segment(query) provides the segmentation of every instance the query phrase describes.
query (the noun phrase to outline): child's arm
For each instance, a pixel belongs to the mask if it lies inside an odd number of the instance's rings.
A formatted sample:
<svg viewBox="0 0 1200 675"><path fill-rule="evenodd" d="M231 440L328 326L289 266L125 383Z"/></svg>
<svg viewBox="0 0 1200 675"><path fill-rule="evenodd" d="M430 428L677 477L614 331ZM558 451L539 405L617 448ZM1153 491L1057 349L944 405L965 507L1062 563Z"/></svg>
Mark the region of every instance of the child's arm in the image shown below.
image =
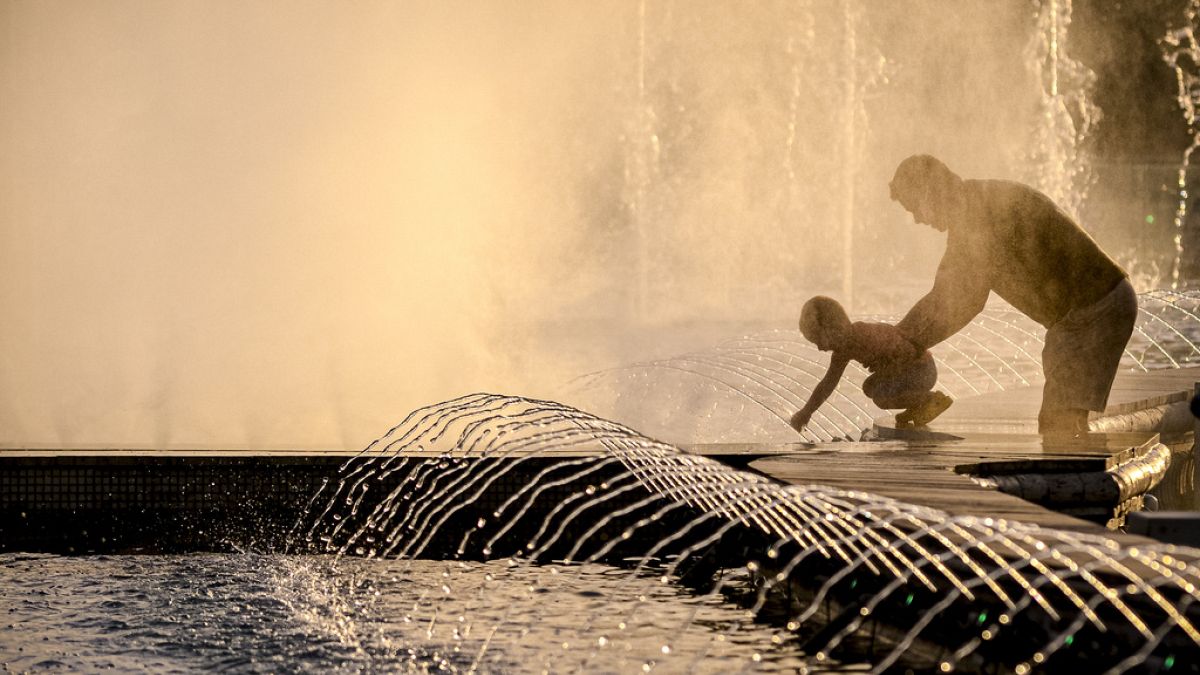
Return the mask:
<svg viewBox="0 0 1200 675"><path fill-rule="evenodd" d="M832 355L828 370L822 379L813 389L809 399L802 409L795 413L791 419L791 426L798 431L802 431L809 421L812 415L828 398L832 394L844 373L849 360L849 358L834 351Z"/></svg>

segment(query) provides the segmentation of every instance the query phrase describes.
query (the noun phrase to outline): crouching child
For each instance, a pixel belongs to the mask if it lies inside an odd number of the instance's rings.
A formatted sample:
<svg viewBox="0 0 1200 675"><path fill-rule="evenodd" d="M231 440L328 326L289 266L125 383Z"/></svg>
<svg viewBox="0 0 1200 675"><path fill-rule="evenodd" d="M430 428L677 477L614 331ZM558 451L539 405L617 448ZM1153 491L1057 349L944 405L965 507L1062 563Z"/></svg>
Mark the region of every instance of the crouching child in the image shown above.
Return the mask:
<svg viewBox="0 0 1200 675"><path fill-rule="evenodd" d="M843 307L836 300L823 296L815 296L803 305L799 324L800 332L820 350L832 352L829 366L825 375L814 388L808 401L791 419L791 426L801 432L812 416L834 391L850 360L857 361L872 373L863 383L863 393L881 409L902 411L895 416L899 427L925 426L949 407L953 399L939 391L932 391L937 381L936 365L930 352L919 350L891 324L870 322L851 322Z"/></svg>

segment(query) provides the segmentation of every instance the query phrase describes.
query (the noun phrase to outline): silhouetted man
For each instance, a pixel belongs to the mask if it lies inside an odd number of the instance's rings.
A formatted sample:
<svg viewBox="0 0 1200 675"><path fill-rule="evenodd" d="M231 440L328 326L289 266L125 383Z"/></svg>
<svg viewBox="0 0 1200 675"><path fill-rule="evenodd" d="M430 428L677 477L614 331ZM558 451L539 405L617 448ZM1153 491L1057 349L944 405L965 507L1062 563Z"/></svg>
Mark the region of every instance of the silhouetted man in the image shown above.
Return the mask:
<svg viewBox="0 0 1200 675"><path fill-rule="evenodd" d="M1107 256L1084 230L1042 193L1019 183L997 180L964 180L932 156L918 155L902 161L890 185L892 195L915 219L949 235L932 290L912 307L896 327L919 349L927 349L956 333L983 309L991 291L1048 329L1042 356L1045 382L1038 432L1086 432L1088 410L1104 410L1118 365L1137 316L1137 297L1123 269Z"/></svg>

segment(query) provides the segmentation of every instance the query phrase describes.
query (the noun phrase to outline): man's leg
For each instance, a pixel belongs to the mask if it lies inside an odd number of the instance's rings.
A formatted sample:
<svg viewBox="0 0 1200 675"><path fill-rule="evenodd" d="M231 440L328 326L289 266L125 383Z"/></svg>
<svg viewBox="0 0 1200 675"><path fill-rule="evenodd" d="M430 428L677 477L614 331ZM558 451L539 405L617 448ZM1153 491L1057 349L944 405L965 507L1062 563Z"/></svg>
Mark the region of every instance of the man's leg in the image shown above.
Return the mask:
<svg viewBox="0 0 1200 675"><path fill-rule="evenodd" d="M1137 317L1137 295L1126 279L1120 283L1104 298L1090 306L1073 310L1059 322L1048 329L1043 354L1043 369L1046 381L1038 420L1040 433L1082 433L1088 431L1088 411L1104 411L1119 363Z"/></svg>

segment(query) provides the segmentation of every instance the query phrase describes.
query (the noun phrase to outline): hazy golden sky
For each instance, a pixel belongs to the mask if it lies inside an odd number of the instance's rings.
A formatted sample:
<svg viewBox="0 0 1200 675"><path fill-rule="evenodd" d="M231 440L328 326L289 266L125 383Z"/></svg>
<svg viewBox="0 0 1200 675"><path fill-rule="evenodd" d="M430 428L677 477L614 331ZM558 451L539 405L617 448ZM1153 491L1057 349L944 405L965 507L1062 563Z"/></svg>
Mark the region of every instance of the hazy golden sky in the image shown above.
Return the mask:
<svg viewBox="0 0 1200 675"><path fill-rule="evenodd" d="M910 152L936 152L968 175L1007 168L1035 106L1018 53L1028 39L1027 12L979 2L957 15L920 3L891 10L852 3L748 3L468 1L245 2L121 0L5 0L0 12L0 446L362 447L415 407L474 390L538 395L543 384L568 376L555 363L607 365L587 347L636 292L638 255L662 272L648 319L702 319L751 310L789 318L803 300L790 291L813 263L841 265L840 218L852 183L859 228L880 235L860 244L885 257L901 247L929 252L929 267L942 240L912 223L886 199L886 176ZM529 333L560 317L592 323L556 346ZM645 188L636 218L630 207L636 181Z"/></svg>
<svg viewBox="0 0 1200 675"><path fill-rule="evenodd" d="M513 247L509 230L546 181L523 139L554 132L553 100L538 93L556 79L557 64L586 46L603 25L581 24L558 8L531 3L409 2L5 2L0 5L0 416L0 444L358 446L416 405L499 384L490 337L496 285L488 282Z"/></svg>

